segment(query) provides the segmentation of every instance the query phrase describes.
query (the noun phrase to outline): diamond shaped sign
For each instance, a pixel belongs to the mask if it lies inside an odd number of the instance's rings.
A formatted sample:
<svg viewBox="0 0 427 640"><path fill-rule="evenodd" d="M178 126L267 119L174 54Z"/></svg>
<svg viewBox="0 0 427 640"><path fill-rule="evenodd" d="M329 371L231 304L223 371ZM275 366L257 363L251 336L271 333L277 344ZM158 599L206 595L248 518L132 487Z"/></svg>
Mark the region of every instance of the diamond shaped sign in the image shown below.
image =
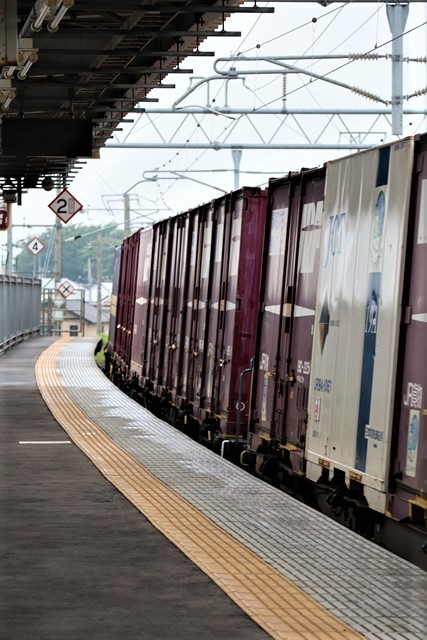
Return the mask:
<svg viewBox="0 0 427 640"><path fill-rule="evenodd" d="M84 207L66 188L61 193L57 195L55 199L49 204L49 207L65 224L79 211Z"/></svg>
<svg viewBox="0 0 427 640"><path fill-rule="evenodd" d="M65 298L69 296L74 292L74 288L70 282L66 281L64 281L57 287L57 291Z"/></svg>
<svg viewBox="0 0 427 640"><path fill-rule="evenodd" d="M37 256L44 248L44 244L36 237L35 237L26 245L28 250L35 256Z"/></svg>

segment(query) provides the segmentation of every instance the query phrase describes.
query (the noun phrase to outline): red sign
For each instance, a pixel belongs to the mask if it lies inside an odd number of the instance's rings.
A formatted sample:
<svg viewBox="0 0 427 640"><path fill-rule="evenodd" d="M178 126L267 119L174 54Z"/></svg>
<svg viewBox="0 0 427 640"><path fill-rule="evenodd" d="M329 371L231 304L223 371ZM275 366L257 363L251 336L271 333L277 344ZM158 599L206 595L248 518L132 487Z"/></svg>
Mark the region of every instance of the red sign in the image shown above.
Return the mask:
<svg viewBox="0 0 427 640"><path fill-rule="evenodd" d="M1 208L0 211L0 230L7 230L9 225L8 209L6 208Z"/></svg>
<svg viewBox="0 0 427 640"><path fill-rule="evenodd" d="M79 211L84 207L66 188L47 206L65 223L66 223Z"/></svg>

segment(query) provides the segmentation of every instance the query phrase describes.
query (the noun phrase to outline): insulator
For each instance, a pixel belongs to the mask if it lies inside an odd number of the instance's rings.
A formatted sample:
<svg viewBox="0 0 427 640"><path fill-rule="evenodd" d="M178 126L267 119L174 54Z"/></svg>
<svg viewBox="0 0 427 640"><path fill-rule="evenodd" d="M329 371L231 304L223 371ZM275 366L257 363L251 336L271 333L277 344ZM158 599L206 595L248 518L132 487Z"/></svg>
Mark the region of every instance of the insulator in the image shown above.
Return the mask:
<svg viewBox="0 0 427 640"><path fill-rule="evenodd" d="M422 63L427 63L427 57L418 57L412 60L415 62Z"/></svg>
<svg viewBox="0 0 427 640"><path fill-rule="evenodd" d="M424 88L419 90L418 90L411 95L414 97L421 96L427 94L427 87Z"/></svg>
<svg viewBox="0 0 427 640"><path fill-rule="evenodd" d="M376 60L379 58L379 54L375 53L349 53L348 56L349 59L358 60Z"/></svg>
<svg viewBox="0 0 427 640"><path fill-rule="evenodd" d="M287 75L285 72L282 76L282 97L285 98L286 98L287 94Z"/></svg>
<svg viewBox="0 0 427 640"><path fill-rule="evenodd" d="M382 99L378 96L374 94L364 90L357 87L353 87L351 90L355 93L372 100L378 102L382 102Z"/></svg>

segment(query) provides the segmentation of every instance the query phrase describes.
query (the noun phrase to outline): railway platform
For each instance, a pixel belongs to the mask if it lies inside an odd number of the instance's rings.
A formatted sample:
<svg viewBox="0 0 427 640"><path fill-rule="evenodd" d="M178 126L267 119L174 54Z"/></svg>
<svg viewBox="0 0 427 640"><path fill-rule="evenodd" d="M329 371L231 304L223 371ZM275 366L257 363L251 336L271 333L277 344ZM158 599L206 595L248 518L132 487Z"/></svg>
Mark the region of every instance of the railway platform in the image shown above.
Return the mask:
<svg viewBox="0 0 427 640"><path fill-rule="evenodd" d="M1 560L0 583L0 640L7 640L141 640L221 638L261 640L270 637L149 522L98 470L71 440L55 420L38 392L34 376L34 366L39 355L53 340L39 337L18 345L0 358L0 540ZM67 400L58 387L60 405Z"/></svg>
<svg viewBox="0 0 427 640"><path fill-rule="evenodd" d="M348 638L424 640L427 628L427 573L367 541L224 460L161 421L116 389L93 363L94 340L38 338L23 343L0 358L1 467L2 553L0 638L18 640L30 637L41 640L93 638L112 639L247 639L326 640Z"/></svg>

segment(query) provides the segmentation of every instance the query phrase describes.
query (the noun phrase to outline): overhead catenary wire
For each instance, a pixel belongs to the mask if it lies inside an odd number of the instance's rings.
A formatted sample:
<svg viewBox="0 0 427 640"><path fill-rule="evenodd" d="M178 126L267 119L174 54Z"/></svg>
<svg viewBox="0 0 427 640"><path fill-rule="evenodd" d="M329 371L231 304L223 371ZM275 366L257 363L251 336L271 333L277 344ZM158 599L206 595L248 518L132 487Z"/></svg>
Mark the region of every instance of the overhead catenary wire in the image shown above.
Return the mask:
<svg viewBox="0 0 427 640"><path fill-rule="evenodd" d="M323 74L319 74L319 79L326 78L337 71L345 67L353 62L355 58ZM308 88L315 80L311 78L310 82L304 84L300 87L294 89L287 94L288 96L304 88ZM219 137L222 139L226 134L228 138L229 133L228 131L230 127L236 126L236 122L240 119L236 117L236 121L231 125L226 125L222 133ZM259 110L273 103L278 99L282 99L282 96L279 97L267 102L264 102L262 106L261 106L254 110ZM384 42L383 44L379 45L376 42L376 49L382 47L389 43L393 42L393 37ZM411 29L406 31L404 35L410 33L415 30L423 26L426 23L422 23ZM360 94L364 91L355 87L354 91ZM367 57L370 53L374 51L375 49L372 49L365 53ZM366 92L369 96L371 99L373 96L372 92ZM171 162L170 160L162 166L165 166ZM178 153L173 157L175 158L179 155ZM199 158L204 154L199 154L198 157ZM366 20L364 24L366 24Z"/></svg>
<svg viewBox="0 0 427 640"><path fill-rule="evenodd" d="M208 153L209 149L194 152L194 159L190 150L185 150L185 147L169 155L169 159L161 163L156 162L157 168L166 167L175 167L179 164L184 164L186 168L190 169L196 167ZM337 15L345 15L346 10L352 3L345 3L338 6L328 7L326 11L318 6L319 11L316 11L317 17L317 26L319 27L322 20L322 25L327 24L320 34L316 35L315 42L318 43L322 38L326 38L330 30L330 25ZM304 20L296 27L271 38L266 38L259 46L267 45L270 42L278 40L293 32L297 32L312 26L312 20ZM169 195L177 182L171 180L170 185L157 184L157 193L164 203L169 199ZM348 23L353 29L352 35L357 32L362 33L365 24L374 19L378 12L382 7L379 2L374 5L375 11L369 17L365 19L363 25L354 28L354 22L348 20ZM226 122L224 120L225 124L221 129L218 135L219 140L227 139L235 125L234 121ZM259 15L256 20L245 37L236 48L236 52L245 53L243 52L254 50L255 47L243 49L247 42L247 38L258 23ZM287 96L291 96L305 87L308 92L314 84L310 82L305 84L300 88L292 87L291 83L288 83L287 92ZM186 132L186 140L193 141L200 132L200 128L196 122L188 134ZM272 104L275 100L273 99L260 102L259 106L255 104L255 110L259 111L265 106ZM139 125L132 127L132 138L137 131L146 128L139 119ZM281 100L283 96L282 87L279 88L277 100ZM376 51L382 46L378 39L374 42ZM205 124L208 113L200 118L201 122ZM335 72L335 68L325 74L325 76ZM219 120L211 118L211 122L217 124ZM289 119L286 125L287 127L293 124ZM341 43L347 41L350 36L347 36ZM127 140L130 136L130 132L125 135ZM214 94L213 99L217 99L218 94ZM245 86L247 90L251 90L249 86ZM392 43L392 38L387 41ZM410 33L411 29L405 32ZM235 119L242 120L242 117ZM259 52L259 47L255 49ZM341 68L337 64L337 69ZM162 130L163 126L158 126ZM373 43L374 38L370 39ZM187 124L191 121L188 119ZM420 28L418 24L416 28ZM160 122L155 118L156 122Z"/></svg>
<svg viewBox="0 0 427 640"><path fill-rule="evenodd" d="M242 52L242 48L245 42L260 20L261 16L257 16L254 21L254 23L237 48L234 55L237 55ZM311 21L303 23L297 27L269 40L265 41L265 44L286 36L293 32L311 24ZM320 16L319 19L325 19L329 16L341 11L343 7L352 3L345 3L345 5L339 7L335 7ZM158 169L167 167L181 155L181 151L178 151L166 161L158 166ZM208 149L205 149L194 158L193 162L188 165L188 169L190 169L207 153ZM175 181L162 191L160 187L158 187L164 202L165 195L173 188ZM198 132L199 125L197 123L192 132L189 134L187 142L193 139ZM228 137L234 127L230 128L225 126L223 131L220 135L221 137L225 135ZM242 116L236 118L235 128L236 127ZM219 88L214 99L214 101L219 94L220 90ZM203 122L205 118L201 117L201 122ZM257 45L257 50L262 45ZM270 2L265 5L269 6ZM249 51L253 49L253 48L246 50Z"/></svg>

